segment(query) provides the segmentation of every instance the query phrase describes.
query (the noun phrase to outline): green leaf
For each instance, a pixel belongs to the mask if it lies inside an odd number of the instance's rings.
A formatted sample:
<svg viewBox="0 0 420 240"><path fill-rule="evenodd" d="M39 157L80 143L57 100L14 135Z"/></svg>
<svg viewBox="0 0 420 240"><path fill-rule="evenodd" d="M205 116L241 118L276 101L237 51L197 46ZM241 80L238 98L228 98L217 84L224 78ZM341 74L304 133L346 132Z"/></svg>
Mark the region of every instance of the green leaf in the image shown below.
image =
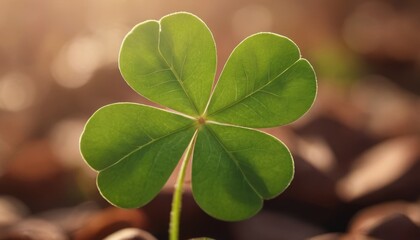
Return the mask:
<svg viewBox="0 0 420 240"><path fill-rule="evenodd" d="M272 33L261 33L249 37L237 46L229 58L221 75L208 108L208 119L232 124L250 127L273 127L289 123L300 117L309 109L313 102L316 94L316 80L314 72L309 62L301 58L298 47L289 39Z"/></svg>
<svg viewBox="0 0 420 240"><path fill-rule="evenodd" d="M205 24L197 17L188 13L178 13L163 17L160 21L147 21L136 26L126 37L121 47L119 65L123 77L132 88L140 94L153 101L178 111L195 116L201 115L208 101L216 69L216 50L212 34Z"/></svg>
<svg viewBox="0 0 420 240"><path fill-rule="evenodd" d="M192 172L192 186L194 197L200 207L210 215L216 218L230 221L243 220L257 213L262 206L263 199L270 199L281 193L290 183L294 173L293 161L289 151L282 143L275 138L262 132L250 129L212 124L208 124L201 128L195 145Z"/></svg>
<svg viewBox="0 0 420 240"><path fill-rule="evenodd" d="M120 51L119 67L125 80L136 92L157 103L183 113L179 114L142 105L125 103L109 105L100 109L89 119L81 138L81 152L87 163L99 173L97 183L102 195L115 206L131 208L142 206L155 197L169 177L188 145L188 157L193 149L192 184L194 198L203 210L215 218L229 221L242 220L252 216L260 210L264 200L277 196L289 185L294 173L293 161L289 151L279 140L265 133L246 127L273 127L292 122L304 114L313 103L317 89L315 73L309 62L301 57L298 47L289 39L272 33L260 33L247 38L235 48L224 68L214 91L210 98L216 65L216 50L211 32L199 18L189 13L175 13L164 17L158 21L146 21L136 26L125 38ZM185 174L182 169L180 181ZM183 167L189 162L185 158ZM179 210L174 203L175 212ZM181 191L178 184L177 193Z"/></svg>
<svg viewBox="0 0 420 240"><path fill-rule="evenodd" d="M192 137L195 130L192 120L179 115L151 107L137 104L121 103L123 104L112 104L99 109L89 120L83 132L80 145L83 157L90 166L99 172L97 183L102 195L109 201L115 205L122 207L130 208L142 206L155 197L169 177Z"/></svg>

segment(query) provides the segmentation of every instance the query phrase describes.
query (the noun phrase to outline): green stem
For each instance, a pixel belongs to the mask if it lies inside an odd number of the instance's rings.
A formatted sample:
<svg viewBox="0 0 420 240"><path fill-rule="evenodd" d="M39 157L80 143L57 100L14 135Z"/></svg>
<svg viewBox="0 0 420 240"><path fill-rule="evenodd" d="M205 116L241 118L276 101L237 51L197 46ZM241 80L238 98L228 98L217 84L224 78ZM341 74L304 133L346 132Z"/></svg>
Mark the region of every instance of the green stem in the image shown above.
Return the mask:
<svg viewBox="0 0 420 240"><path fill-rule="evenodd" d="M180 217L182 198L183 186L187 167L192 154L194 142L196 138L198 129L194 134L189 144L183 159L181 167L176 183L172 201L172 206L170 215L169 238L171 240L179 240L179 233Z"/></svg>

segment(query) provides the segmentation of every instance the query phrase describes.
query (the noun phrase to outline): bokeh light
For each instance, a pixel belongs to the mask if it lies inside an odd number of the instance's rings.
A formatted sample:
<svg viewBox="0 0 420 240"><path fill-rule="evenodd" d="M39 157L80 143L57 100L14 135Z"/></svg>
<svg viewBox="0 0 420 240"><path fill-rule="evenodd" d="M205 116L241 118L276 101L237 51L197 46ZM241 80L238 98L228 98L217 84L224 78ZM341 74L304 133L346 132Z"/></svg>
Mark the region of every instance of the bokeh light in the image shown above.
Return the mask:
<svg viewBox="0 0 420 240"><path fill-rule="evenodd" d="M273 24L273 18L270 9L263 5L253 4L249 4L251 5L246 5L235 12L232 17L232 28L235 32L238 38L244 38L250 35L254 34L258 32L267 32L272 30ZM249 24L242 24L246 22Z"/></svg>
<svg viewBox="0 0 420 240"><path fill-rule="evenodd" d="M57 123L51 130L50 135L50 143L54 152L64 163L70 167L84 166L82 161L77 161L80 159L79 144L80 136L82 132L84 127L85 121L84 119L67 119Z"/></svg>
<svg viewBox="0 0 420 240"><path fill-rule="evenodd" d="M15 112L23 110L27 108L33 104L36 95L36 91L33 80L28 76L22 73L18 72L10 72L0 77L0 109Z"/></svg>
<svg viewBox="0 0 420 240"><path fill-rule="evenodd" d="M104 239L115 234L137 235L141 231L130 231L133 227L152 234L158 239L166 239L171 198L177 171L170 177L161 193L144 208L129 210L118 209L106 202L96 187L96 173L86 165L79 151L79 137L88 118L102 105L123 101L149 103L127 85L118 70L118 56L121 42L133 26L148 19L158 19L167 14L179 11L188 11L202 18L212 31L217 47L217 77L231 52L239 42L253 33L270 31L290 38L299 46L301 53L314 67L318 80L318 97L312 109L301 119L282 128L263 129L286 143L295 159L295 177L289 188L280 196L265 202L261 213L246 222L228 223L212 219L197 206L192 195L190 167L187 172L182 212L181 239L205 236L217 239L250 240L263 238L280 240L311 239L420 239L416 235L420 226L419 210L420 190L420 1L369 0L365 1L307 0L259 1L255 0L171 1L138 1L86 0L64 1L2 0L0 4L0 163L0 239L23 239L29 231L33 240L67 239L84 240Z"/></svg>

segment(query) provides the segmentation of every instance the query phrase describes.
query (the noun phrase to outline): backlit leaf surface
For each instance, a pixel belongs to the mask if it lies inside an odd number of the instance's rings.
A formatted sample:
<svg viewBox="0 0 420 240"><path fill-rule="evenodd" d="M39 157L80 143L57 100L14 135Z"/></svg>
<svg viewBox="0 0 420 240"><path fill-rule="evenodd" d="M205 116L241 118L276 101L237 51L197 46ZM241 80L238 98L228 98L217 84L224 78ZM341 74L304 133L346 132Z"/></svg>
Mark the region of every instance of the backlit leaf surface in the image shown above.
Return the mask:
<svg viewBox="0 0 420 240"><path fill-rule="evenodd" d="M113 204L122 207L130 208L142 206L151 200L161 189L173 170L188 144L194 132L193 121L182 116L148 106L128 103L108 105L98 110L88 121L81 139L81 153L88 164L99 172L97 183L102 195Z"/></svg>
<svg viewBox="0 0 420 240"><path fill-rule="evenodd" d="M202 113L207 103L214 79L216 64L216 51L214 41L211 33L205 24L194 15L182 13L184 14L174 14L163 17L160 21L147 21L136 26L126 37L121 48L119 64L122 75L129 85L140 94L151 100L181 112L196 116Z"/></svg>
<svg viewBox="0 0 420 240"><path fill-rule="evenodd" d="M309 109L313 102L316 94L316 84L314 71L308 61L301 58L298 47L289 39L272 33L261 33L252 36L240 43L229 58L223 71L211 100L208 111L209 119L217 121L251 127L272 127L286 124L295 120L301 116Z"/></svg>
<svg viewBox="0 0 420 240"><path fill-rule="evenodd" d="M89 120L82 135L80 145L82 154L88 164L98 172L97 183L102 195L114 205L127 208L143 206L156 196L169 177L190 142L195 143L192 162L192 185L193 195L200 207L211 216L222 220L233 221L249 218L260 210L264 200L275 197L287 188L293 177L294 170L292 157L285 145L272 136L249 127L273 127L292 122L305 113L311 106L316 94L316 81L314 72L308 61L301 58L299 50L290 39L271 33L258 33L244 40L233 52L225 66L213 94L210 94L215 73L216 53L213 37L205 24L197 17L188 13L176 13L164 17L158 21L147 21L136 26L126 37L121 48L119 66L124 79L136 92L157 103L182 113L180 114L143 105L128 103L112 104L99 109Z"/></svg>
<svg viewBox="0 0 420 240"><path fill-rule="evenodd" d="M247 218L255 214L262 206L263 199L273 198L283 191L289 184L293 175L293 161L287 148L278 139L259 131L237 127L209 124L200 130L195 147L192 176L192 184L194 196L197 202L206 212L215 217L227 220L239 220Z"/></svg>

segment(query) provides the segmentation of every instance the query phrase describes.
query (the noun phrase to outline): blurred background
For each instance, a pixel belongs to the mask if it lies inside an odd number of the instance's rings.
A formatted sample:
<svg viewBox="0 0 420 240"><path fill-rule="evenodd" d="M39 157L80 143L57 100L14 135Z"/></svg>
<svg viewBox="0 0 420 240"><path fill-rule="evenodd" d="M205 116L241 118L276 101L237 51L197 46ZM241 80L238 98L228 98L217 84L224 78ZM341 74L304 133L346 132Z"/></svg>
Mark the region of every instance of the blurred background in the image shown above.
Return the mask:
<svg viewBox="0 0 420 240"><path fill-rule="evenodd" d="M142 209L124 210L113 207L100 197L95 185L96 173L85 164L79 153L79 137L86 121L95 110L106 104L121 101L148 103L145 99L131 90L121 77L117 65L119 47L125 34L136 24L148 19L159 19L164 15L177 11L189 11L201 17L213 32L218 52L218 71L220 71L233 48L248 35L263 31L271 31L289 37L300 46L303 56L313 64L319 79L318 97L313 108L301 119L291 125L266 130L286 142L294 155L296 167L295 179L283 195L265 202L264 208L258 215L246 221L231 223L214 220L201 211L194 202L188 187L184 198L181 227L181 239L204 236L220 239L289 239L420 239L420 0L246 0L214 1L79 0L67 1L45 0L0 0L0 239L102 239L112 234L123 234L109 239L151 239L130 228L143 229L159 239L166 239L168 226L173 177L158 197Z"/></svg>

